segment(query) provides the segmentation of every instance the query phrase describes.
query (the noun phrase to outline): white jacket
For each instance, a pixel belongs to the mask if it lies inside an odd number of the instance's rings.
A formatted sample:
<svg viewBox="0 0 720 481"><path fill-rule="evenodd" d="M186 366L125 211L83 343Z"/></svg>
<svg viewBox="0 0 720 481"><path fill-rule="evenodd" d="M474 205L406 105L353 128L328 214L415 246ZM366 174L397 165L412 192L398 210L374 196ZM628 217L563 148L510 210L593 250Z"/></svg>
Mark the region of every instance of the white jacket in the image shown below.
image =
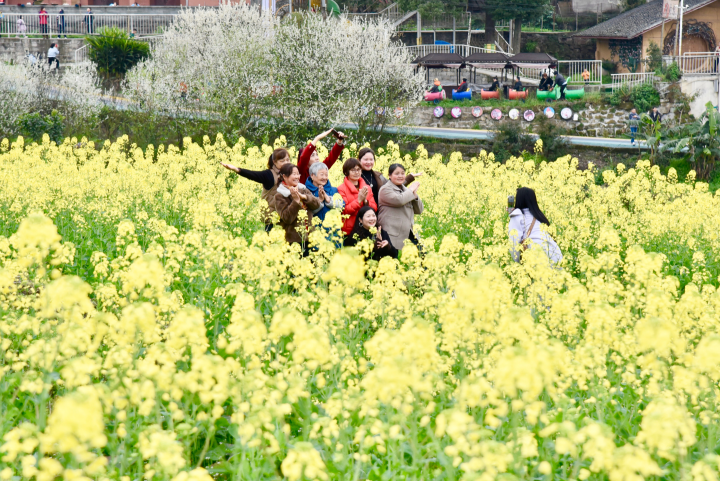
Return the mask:
<svg viewBox="0 0 720 481"><path fill-rule="evenodd" d="M516 262L520 261L520 243L525 240L529 228L534 218L528 209L515 209L510 213L509 232L509 237L513 245L511 252L513 258ZM544 232L539 221L536 221L529 236L530 241L534 244L541 245L546 254L551 261L556 264L562 260L563 256L561 251L550 235Z"/></svg>

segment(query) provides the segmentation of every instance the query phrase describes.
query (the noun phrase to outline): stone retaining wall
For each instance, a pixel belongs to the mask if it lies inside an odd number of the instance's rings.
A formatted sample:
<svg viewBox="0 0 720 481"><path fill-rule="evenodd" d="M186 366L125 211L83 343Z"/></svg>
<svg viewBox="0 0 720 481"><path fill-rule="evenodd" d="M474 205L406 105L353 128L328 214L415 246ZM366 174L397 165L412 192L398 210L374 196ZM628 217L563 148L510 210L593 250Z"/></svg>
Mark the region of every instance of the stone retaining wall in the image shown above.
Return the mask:
<svg viewBox="0 0 720 481"><path fill-rule="evenodd" d="M405 124L427 127L490 130L497 129L500 125L512 123L519 125L522 129L531 131L537 128L541 122L550 122L567 130L568 134L575 135L606 137L615 137L627 131L627 121L629 114L629 110L608 106L583 105L580 109L570 106L574 113L578 115L577 120L564 120L560 118L560 111L563 106L551 104L556 111L553 119L546 118L543 112L545 106L529 108L535 113L535 119L530 122L523 120L523 114L528 108L518 108L521 117L513 121L508 115L512 107L501 107L502 119L498 121L491 118L490 114L491 108L483 107L484 113L478 118L473 117L471 111L473 105L483 106L481 102L473 103L468 102L466 107L462 107L462 116L458 119L452 118L448 107L443 117L435 118L433 114L434 106L427 106L419 107L409 112L404 119ZM667 105L660 109L664 114L666 120L672 120L674 116L671 107Z"/></svg>

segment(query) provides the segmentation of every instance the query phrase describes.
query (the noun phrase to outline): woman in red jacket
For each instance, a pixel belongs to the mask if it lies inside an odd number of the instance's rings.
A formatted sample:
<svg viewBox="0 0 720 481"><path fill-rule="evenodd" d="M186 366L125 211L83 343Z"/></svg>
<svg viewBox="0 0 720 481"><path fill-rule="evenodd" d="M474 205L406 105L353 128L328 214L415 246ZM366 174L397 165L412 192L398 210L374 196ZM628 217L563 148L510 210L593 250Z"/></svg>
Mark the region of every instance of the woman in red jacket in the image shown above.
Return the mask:
<svg viewBox="0 0 720 481"><path fill-rule="evenodd" d="M300 149L297 167L300 173L300 183L304 184L307 180L309 176L309 166L320 161L319 156L316 151L316 146L318 142L333 132L334 128L320 134L304 148ZM338 159L344 148L345 135L341 132L337 132L337 141L331 150L328 157L322 162L330 169Z"/></svg>
<svg viewBox="0 0 720 481"><path fill-rule="evenodd" d="M364 206L369 206L377 211L377 205L371 189L362 178L362 168L360 162L354 158L349 158L343 165L343 172L345 176L344 182L338 187L338 191L342 197L345 204L342 214L348 216L343 225L342 230L347 236L353 229L358 211Z"/></svg>

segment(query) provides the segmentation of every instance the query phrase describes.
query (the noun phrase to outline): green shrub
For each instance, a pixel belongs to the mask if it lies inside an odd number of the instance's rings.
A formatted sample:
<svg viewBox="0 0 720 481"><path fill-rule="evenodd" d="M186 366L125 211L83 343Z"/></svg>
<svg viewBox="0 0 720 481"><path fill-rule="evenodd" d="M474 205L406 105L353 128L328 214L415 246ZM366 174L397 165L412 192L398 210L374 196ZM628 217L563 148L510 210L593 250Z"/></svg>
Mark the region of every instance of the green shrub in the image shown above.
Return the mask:
<svg viewBox="0 0 720 481"><path fill-rule="evenodd" d="M602 60L602 68L607 71L611 74L616 73L618 66L617 62L613 62L608 60Z"/></svg>
<svg viewBox="0 0 720 481"><path fill-rule="evenodd" d="M43 116L39 113L25 114L18 119L19 129L20 132L26 140L38 142L42 140L43 135L47 133L52 141L58 144L62 142L63 138L63 125L64 117L59 114L57 110L53 110L50 115Z"/></svg>
<svg viewBox="0 0 720 481"><path fill-rule="evenodd" d="M642 84L632 89L630 96L630 100L639 112L647 112L654 106L658 106L660 103L660 96L658 91L650 84Z"/></svg>
<svg viewBox="0 0 720 481"><path fill-rule="evenodd" d="M537 42L531 41L529 41L525 43L524 48L524 52L531 53L535 52L535 50L537 46Z"/></svg>
<svg viewBox="0 0 720 481"><path fill-rule="evenodd" d="M104 27L98 30L99 35L87 36L86 40L89 45L89 57L97 66L99 72L115 76L123 75L136 64L151 55L148 43L129 38L128 32L116 27Z"/></svg>
<svg viewBox="0 0 720 481"><path fill-rule="evenodd" d="M682 77L682 73L677 63L673 62L665 69L664 76L666 81L671 82L676 82Z"/></svg>
<svg viewBox="0 0 720 481"><path fill-rule="evenodd" d="M662 52L659 46L652 40L646 50L646 60L649 71L656 71L662 67Z"/></svg>

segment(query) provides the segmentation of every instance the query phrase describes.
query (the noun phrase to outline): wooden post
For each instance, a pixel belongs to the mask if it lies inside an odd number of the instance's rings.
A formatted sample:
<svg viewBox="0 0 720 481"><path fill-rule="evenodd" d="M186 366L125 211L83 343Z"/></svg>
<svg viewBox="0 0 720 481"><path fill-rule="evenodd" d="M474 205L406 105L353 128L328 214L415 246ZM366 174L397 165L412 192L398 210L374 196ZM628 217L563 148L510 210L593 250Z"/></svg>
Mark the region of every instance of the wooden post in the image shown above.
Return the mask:
<svg viewBox="0 0 720 481"><path fill-rule="evenodd" d="M453 19L453 44L454 46L457 42L456 41L456 20L454 16Z"/></svg>

